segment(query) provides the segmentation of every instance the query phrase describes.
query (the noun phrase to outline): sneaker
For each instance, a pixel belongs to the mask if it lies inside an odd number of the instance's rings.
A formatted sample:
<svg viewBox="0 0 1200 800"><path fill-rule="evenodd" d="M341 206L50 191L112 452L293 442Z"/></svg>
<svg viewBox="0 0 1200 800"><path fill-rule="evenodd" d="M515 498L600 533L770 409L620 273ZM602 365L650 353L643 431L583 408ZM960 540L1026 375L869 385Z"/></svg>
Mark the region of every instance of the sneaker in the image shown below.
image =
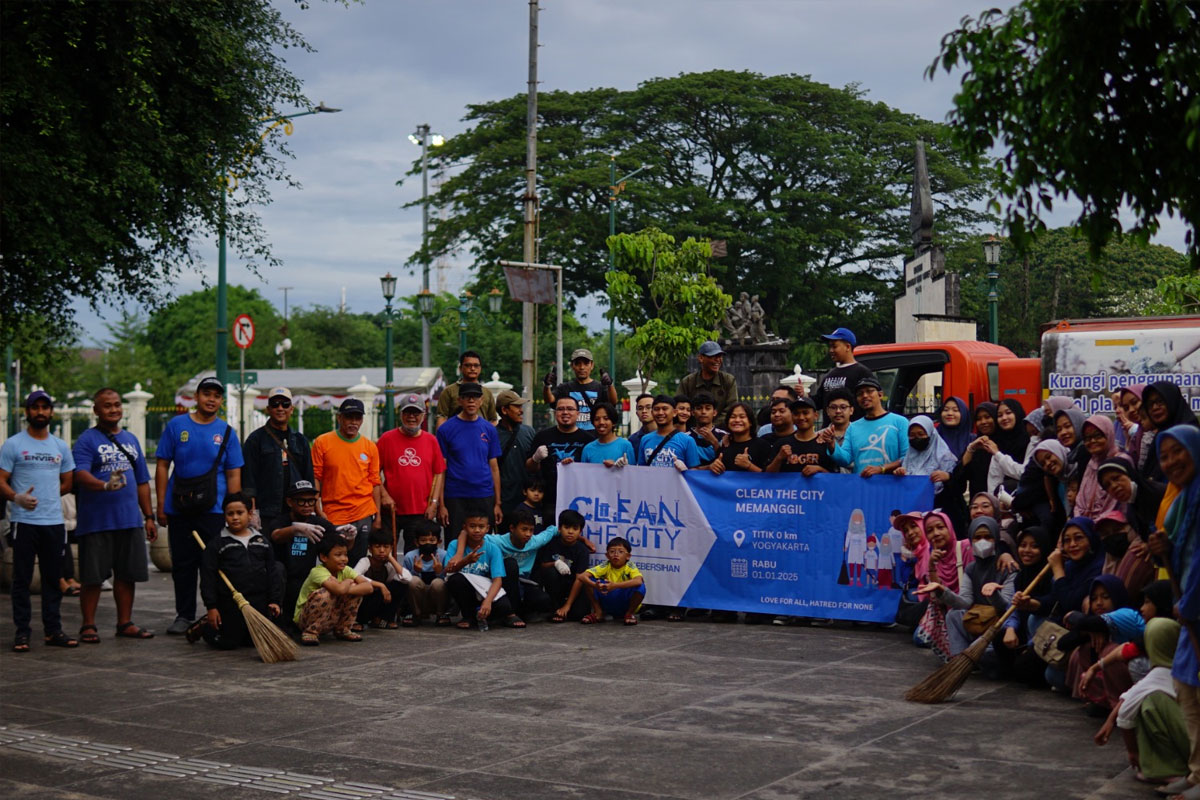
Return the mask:
<svg viewBox="0 0 1200 800"><path fill-rule="evenodd" d="M779 626L785 626L790 624L789 618L787 616L779 615L772 618L772 625Z"/></svg>
<svg viewBox="0 0 1200 800"><path fill-rule="evenodd" d="M192 624L192 621L180 616L167 628L166 633L170 635L185 635Z"/></svg>

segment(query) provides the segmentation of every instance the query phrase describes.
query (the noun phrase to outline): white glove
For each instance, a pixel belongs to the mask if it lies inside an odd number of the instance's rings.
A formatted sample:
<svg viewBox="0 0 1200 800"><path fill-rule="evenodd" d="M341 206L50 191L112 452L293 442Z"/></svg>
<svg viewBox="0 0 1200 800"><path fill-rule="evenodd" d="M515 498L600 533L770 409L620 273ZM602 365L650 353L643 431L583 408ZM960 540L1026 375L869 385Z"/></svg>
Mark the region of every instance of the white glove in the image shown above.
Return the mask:
<svg viewBox="0 0 1200 800"><path fill-rule="evenodd" d="M561 575L566 576L571 574L570 566L560 557L556 557L554 561L554 567Z"/></svg>
<svg viewBox="0 0 1200 800"><path fill-rule="evenodd" d="M682 460L676 458L674 461L674 466L676 470L682 473L687 471L688 467Z"/></svg>
<svg viewBox="0 0 1200 800"><path fill-rule="evenodd" d="M35 510L39 501L34 496L34 487L31 486L26 492L14 495L14 502L23 509L28 510Z"/></svg>
<svg viewBox="0 0 1200 800"><path fill-rule="evenodd" d="M906 546L901 546L901 555L904 560L908 560L913 558L913 552Z"/></svg>
<svg viewBox="0 0 1200 800"><path fill-rule="evenodd" d="M539 463L549 456L549 454L547 446L541 445L535 450L531 457L535 463Z"/></svg>
<svg viewBox="0 0 1200 800"><path fill-rule="evenodd" d="M348 544L353 544L356 538L358 531L354 525L350 524L344 524L336 528L336 531L344 537Z"/></svg>
<svg viewBox="0 0 1200 800"><path fill-rule="evenodd" d="M628 460L626 455L622 454L620 458L616 460L613 464L614 467L623 467L628 465Z"/></svg>
<svg viewBox="0 0 1200 800"><path fill-rule="evenodd" d="M324 531L323 527L315 524L302 522L295 522L292 526L295 531L314 543L320 542L323 537Z"/></svg>
<svg viewBox="0 0 1200 800"><path fill-rule="evenodd" d="M122 488L126 485L126 481L123 470L118 470L111 473L110 477L105 483L105 491L116 491Z"/></svg>
<svg viewBox="0 0 1200 800"><path fill-rule="evenodd" d="M1001 508L999 509L1005 511L1010 510L1013 496L1001 487L997 492L996 496Z"/></svg>

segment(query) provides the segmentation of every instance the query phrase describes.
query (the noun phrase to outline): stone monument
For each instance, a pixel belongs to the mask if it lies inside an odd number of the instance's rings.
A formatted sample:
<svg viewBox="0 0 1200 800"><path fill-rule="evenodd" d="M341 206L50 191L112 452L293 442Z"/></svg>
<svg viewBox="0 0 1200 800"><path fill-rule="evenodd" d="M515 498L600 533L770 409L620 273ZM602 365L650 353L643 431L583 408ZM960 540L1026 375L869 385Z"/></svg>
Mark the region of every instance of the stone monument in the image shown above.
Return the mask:
<svg viewBox="0 0 1200 800"><path fill-rule="evenodd" d="M733 374L738 383L739 395L753 405L761 404L782 379L793 373L788 361L790 342L769 331L766 324L766 315L757 295L741 292L727 312L722 326L728 336L720 341L725 351L723 371ZM689 371L696 371L700 366L693 355L689 360Z"/></svg>

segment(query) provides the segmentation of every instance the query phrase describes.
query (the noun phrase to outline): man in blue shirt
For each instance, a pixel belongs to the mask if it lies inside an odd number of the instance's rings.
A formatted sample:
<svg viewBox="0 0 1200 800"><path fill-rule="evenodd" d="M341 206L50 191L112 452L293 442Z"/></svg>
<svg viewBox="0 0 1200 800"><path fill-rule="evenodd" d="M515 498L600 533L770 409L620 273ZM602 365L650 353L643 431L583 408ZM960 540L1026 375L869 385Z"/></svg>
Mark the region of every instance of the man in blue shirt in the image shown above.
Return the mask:
<svg viewBox="0 0 1200 800"><path fill-rule="evenodd" d="M113 596L117 610L117 636L139 639L151 638L154 633L136 626L131 619L136 583L149 580L145 542L157 539L157 529L152 510L147 463L137 438L120 427L123 411L121 396L112 388L104 388L95 393L93 411L97 418L97 426L84 431L72 448L76 469L74 477L77 501L77 525L75 531L79 551L82 623L79 639L85 643L94 644L100 641L95 619L103 581L113 576Z"/></svg>
<svg viewBox="0 0 1200 800"><path fill-rule="evenodd" d="M643 436L639 446L638 459L639 464L644 466L673 467L682 472L699 466L700 456L694 440L687 434L677 431L674 426L675 402L671 395L662 394L655 397L652 414L657 430Z"/></svg>
<svg viewBox="0 0 1200 800"><path fill-rule="evenodd" d="M74 464L70 449L64 441L50 434L48 429L53 413L51 397L39 389L28 396L25 403L27 429L6 440L0 450L0 497L14 505L11 511L13 556L12 602L15 633L13 648L14 652L28 652L31 633L31 583L35 556L40 566L42 603L41 612L46 646L75 647L79 642L62 632L60 612L62 593L59 584L66 541L66 535L60 497L72 489Z"/></svg>
<svg viewBox="0 0 1200 800"><path fill-rule="evenodd" d="M461 411L438 427L436 435L446 461L446 476L442 489L443 495L439 508L439 520L445 528L446 543L456 541L461 532L468 510L486 516L490 526L501 520L499 460L501 453L499 434L497 428L479 415L483 397L482 386L477 383L461 383L458 395Z"/></svg>
<svg viewBox="0 0 1200 800"><path fill-rule="evenodd" d="M900 466L908 447L907 433L910 422L903 416L884 409L880 382L873 376L862 379L855 388L855 398L865 416L850 423L842 445L835 445L831 431L827 428L817 437L829 450L837 464L851 468L863 477L891 473Z"/></svg>
<svg viewBox="0 0 1200 800"><path fill-rule="evenodd" d="M193 537L193 530L207 543L219 535L224 525L221 503L226 494L240 492L243 458L239 440L230 426L217 417L224 395L224 385L212 376L199 381L195 394L196 406L192 413L177 416L168 421L158 445L155 485L157 498L157 523L167 526L175 595L176 619L167 630L167 634L180 635L185 634L196 616L196 590L202 551ZM204 476L215 471L215 494L211 505L201 509L181 507L175 487L179 480Z"/></svg>

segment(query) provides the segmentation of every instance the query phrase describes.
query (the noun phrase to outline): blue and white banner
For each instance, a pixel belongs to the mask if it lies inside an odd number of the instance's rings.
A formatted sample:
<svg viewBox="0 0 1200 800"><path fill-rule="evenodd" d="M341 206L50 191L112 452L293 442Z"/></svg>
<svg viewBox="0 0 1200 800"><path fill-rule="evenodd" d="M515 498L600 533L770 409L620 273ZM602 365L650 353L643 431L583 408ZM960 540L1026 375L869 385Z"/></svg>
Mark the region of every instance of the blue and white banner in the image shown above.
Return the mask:
<svg viewBox="0 0 1200 800"><path fill-rule="evenodd" d="M618 536L631 541L634 563L644 574L649 604L867 621L891 622L901 593L892 581L902 547L899 534L891 530L889 512L932 509L934 486L926 477L814 475L727 472L719 477L701 469L682 473L669 469L642 467L609 468L577 463L558 466L558 511L572 507L588 519L584 535L596 545L595 563L603 560L607 542Z"/></svg>

